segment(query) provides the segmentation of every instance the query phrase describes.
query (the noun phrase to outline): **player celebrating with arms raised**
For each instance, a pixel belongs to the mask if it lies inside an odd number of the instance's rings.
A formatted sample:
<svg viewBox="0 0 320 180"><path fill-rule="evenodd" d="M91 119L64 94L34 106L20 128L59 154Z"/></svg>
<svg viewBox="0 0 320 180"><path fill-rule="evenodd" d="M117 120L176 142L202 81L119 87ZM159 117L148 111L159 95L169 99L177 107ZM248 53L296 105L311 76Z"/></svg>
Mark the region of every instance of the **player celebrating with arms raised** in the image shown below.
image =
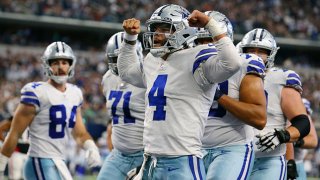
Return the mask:
<svg viewBox="0 0 320 180"><path fill-rule="evenodd" d="M169 4L158 8L147 22L148 31L144 35L145 47L151 51L145 58L142 67L135 57L135 48L134 44L140 30L140 21L135 19L128 19L123 22L123 27L126 32L118 60L119 75L124 80L135 85L147 88L146 97L146 107L144 137L146 169L142 177L150 177L154 179L206 179L202 160L201 141L210 107L212 103L217 83L224 81L231 76L239 69L240 59L235 47L225 31L218 26L215 20L196 10L191 14L184 8L177 5ZM208 28L216 42L215 46L211 45L203 45L191 48L197 31L188 25Z"/></svg>

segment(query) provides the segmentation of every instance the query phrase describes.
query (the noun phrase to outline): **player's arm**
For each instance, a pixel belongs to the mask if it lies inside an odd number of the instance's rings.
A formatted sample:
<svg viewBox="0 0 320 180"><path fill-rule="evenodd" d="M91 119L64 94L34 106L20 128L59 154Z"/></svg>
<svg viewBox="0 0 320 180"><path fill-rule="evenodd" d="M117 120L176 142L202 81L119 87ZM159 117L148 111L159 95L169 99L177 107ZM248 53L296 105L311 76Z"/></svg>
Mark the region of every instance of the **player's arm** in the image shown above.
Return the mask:
<svg viewBox="0 0 320 180"><path fill-rule="evenodd" d="M222 82L226 80L239 70L240 66L240 62L241 58L234 45L230 38L226 34L226 30L220 27L214 19L209 17L203 13L197 10L194 10L188 19L190 26L195 27L204 27L208 29L213 38L215 42L216 49L209 48L201 51L199 53L196 57L197 59L194 68L194 73L198 74L196 78L198 82L205 82L205 84L212 83L217 83ZM217 55L213 55L215 50L217 51Z"/></svg>
<svg viewBox="0 0 320 180"><path fill-rule="evenodd" d="M239 97L239 101L232 98L226 95L222 95L218 100L218 103L224 107L228 111L241 120L247 124L256 128L262 130L266 124L266 99L264 91L263 81L259 76L251 74L246 74L242 80L240 87Z"/></svg>
<svg viewBox="0 0 320 180"><path fill-rule="evenodd" d="M86 157L89 167L93 167L100 166L101 164L101 159L98 148L97 147L95 143L92 139L92 138L86 129L84 125L81 113L81 108L77 108L76 117L76 121L75 126L73 129L72 134L74 138L78 144L82 145L83 149L84 149L88 152L86 152Z"/></svg>
<svg viewBox="0 0 320 180"><path fill-rule="evenodd" d="M1 121L0 124L0 140L2 141L6 140L5 139L4 133L9 131L11 126L11 121L12 123L13 116L8 117L10 118Z"/></svg>
<svg viewBox="0 0 320 180"><path fill-rule="evenodd" d="M140 21L136 19L132 18L133 19L128 19L123 22L123 27L125 31L124 40L124 42L121 47L117 62L117 66L119 71L119 75L121 79L125 81L138 87L144 88L145 87L144 83L143 78L142 64L140 62L136 53L136 43L138 36L140 32Z"/></svg>
<svg viewBox="0 0 320 180"><path fill-rule="evenodd" d="M1 155L3 155L7 157L10 157L14 151L16 147L19 138L20 138L22 134L29 125L33 120L36 114L36 108L32 105L31 105L20 103L18 106L13 119L12 122L10 130L2 147L1 151Z"/></svg>
<svg viewBox="0 0 320 180"><path fill-rule="evenodd" d="M316 130L313 122L312 121L311 117L308 115L310 123L310 133L302 139L297 140L299 141L294 142L294 146L297 147L307 149L312 149L317 147L318 143L318 138Z"/></svg>
<svg viewBox="0 0 320 180"><path fill-rule="evenodd" d="M306 111L304 104L302 102L301 94L295 89L291 87L285 87L282 89L281 96L281 107L284 114L291 123L291 127L290 125L286 130L290 136L286 138L291 140L289 140L289 142L293 142L298 140L299 138L303 138L310 133L310 122L308 117Z"/></svg>

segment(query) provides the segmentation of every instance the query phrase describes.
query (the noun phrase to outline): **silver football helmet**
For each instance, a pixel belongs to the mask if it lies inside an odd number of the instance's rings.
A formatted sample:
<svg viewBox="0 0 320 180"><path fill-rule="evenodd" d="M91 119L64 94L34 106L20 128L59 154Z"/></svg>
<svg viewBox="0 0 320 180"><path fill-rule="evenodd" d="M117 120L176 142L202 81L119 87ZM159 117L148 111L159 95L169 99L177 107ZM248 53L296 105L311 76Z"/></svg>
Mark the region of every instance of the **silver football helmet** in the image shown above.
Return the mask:
<svg viewBox="0 0 320 180"><path fill-rule="evenodd" d="M150 18L146 23L147 27L147 31L143 35L143 42L146 50L150 50L154 57L162 57L163 55L177 51L183 48L192 47L193 42L196 38L196 28L190 27L188 23L187 19L190 14L190 12L184 8L178 5L173 4L169 4L160 7L154 12ZM160 34L164 34L166 38L166 42L162 46L158 47L155 46L154 37L155 36ZM170 33L163 33L155 32L155 27L160 24L167 24L170 28Z"/></svg>
<svg viewBox="0 0 320 180"><path fill-rule="evenodd" d="M240 49L241 53L245 53L246 52L246 48L253 47L261 48L264 49L268 50L269 53L267 58L267 62L265 62L266 68L270 68L273 67L274 63L274 61L278 48L276 42L274 38L271 34L270 32L265 29L260 28L256 28L247 33L243 38L240 45Z"/></svg>
<svg viewBox="0 0 320 180"><path fill-rule="evenodd" d="M56 83L61 84L65 83L69 78L73 77L74 73L74 70L76 62L76 58L70 46L63 42L59 41L51 43L49 46L48 45L41 58L43 62L44 69L45 71L45 75L56 82ZM70 64L70 67L66 76L55 76L50 66L51 62L50 61L57 59L68 59Z"/></svg>
<svg viewBox="0 0 320 180"><path fill-rule="evenodd" d="M219 24L219 26L227 32L227 36L233 41L233 28L231 23L229 19L223 14L217 11L206 11L205 14L210 17L217 21ZM198 39L205 38L212 38L212 36L207 29L203 28L198 28L197 37Z"/></svg>
<svg viewBox="0 0 320 180"><path fill-rule="evenodd" d="M119 32L113 35L112 35L108 41L106 48L106 52L105 55L108 61L108 63L109 67L114 74L118 75L117 60L118 56L120 52L120 48L123 42L124 38L124 32ZM143 57L142 48L141 42L138 39L136 45L136 50L139 61L142 62Z"/></svg>

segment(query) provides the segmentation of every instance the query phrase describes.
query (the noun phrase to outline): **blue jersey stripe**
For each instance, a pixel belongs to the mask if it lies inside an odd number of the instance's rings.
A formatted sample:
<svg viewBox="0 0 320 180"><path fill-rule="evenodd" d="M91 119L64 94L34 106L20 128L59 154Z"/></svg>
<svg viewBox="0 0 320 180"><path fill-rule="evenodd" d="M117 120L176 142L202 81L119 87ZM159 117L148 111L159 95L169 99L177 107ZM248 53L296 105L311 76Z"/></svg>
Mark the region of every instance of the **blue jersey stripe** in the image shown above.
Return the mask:
<svg viewBox="0 0 320 180"><path fill-rule="evenodd" d="M25 91L27 92L24 92L20 95L32 96L37 97L35 93L33 92Z"/></svg>
<svg viewBox="0 0 320 180"><path fill-rule="evenodd" d="M252 60L248 63L250 67L250 64L252 66L256 66L262 69L265 69L265 65L260 61L256 60Z"/></svg>
<svg viewBox="0 0 320 180"><path fill-rule="evenodd" d="M299 80L293 79L287 79L286 84L287 86L291 86L296 85L301 86L301 82Z"/></svg>
<svg viewBox="0 0 320 180"><path fill-rule="evenodd" d="M36 105L39 107L40 107L40 103L39 100L31 98L22 98L20 102L25 104L29 104Z"/></svg>
<svg viewBox="0 0 320 180"><path fill-rule="evenodd" d="M264 74L264 70L260 69L250 66L248 66L247 69L247 73L258 73L259 75L263 75Z"/></svg>
<svg viewBox="0 0 320 180"><path fill-rule="evenodd" d="M218 51L214 48L207 48L209 49L204 49L199 52L196 56L196 58L197 58L202 55L209 53L217 52Z"/></svg>
<svg viewBox="0 0 320 180"><path fill-rule="evenodd" d="M300 80L301 81L300 77L298 77L300 76L294 73L290 73L288 76L288 78L296 78Z"/></svg>
<svg viewBox="0 0 320 180"><path fill-rule="evenodd" d="M206 54L198 58L194 63L192 72L194 73L196 69L200 66L201 63L205 61L210 57L215 54L217 53L213 53L211 54Z"/></svg>

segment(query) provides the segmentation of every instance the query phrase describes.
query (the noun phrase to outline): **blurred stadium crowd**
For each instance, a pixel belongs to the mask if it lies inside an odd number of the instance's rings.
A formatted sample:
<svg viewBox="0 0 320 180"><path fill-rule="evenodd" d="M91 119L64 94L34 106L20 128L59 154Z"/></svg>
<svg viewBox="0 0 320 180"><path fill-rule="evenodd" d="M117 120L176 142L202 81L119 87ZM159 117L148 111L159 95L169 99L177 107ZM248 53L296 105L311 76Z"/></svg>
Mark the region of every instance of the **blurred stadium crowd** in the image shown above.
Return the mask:
<svg viewBox="0 0 320 180"><path fill-rule="evenodd" d="M320 1L314 0L228 0L221 1L215 0L206 1L183 0L157 0L153 1L147 0L0 0L0 12L5 12L52 16L89 20L121 23L124 19L135 17L145 22L156 7L168 3L180 4L190 10L197 9L202 11L211 10L217 10L225 14L231 20L236 34L243 34L256 27L266 28L274 35L278 37L290 37L300 39L318 40L320 28ZM4 45L0 49L0 120L8 117L14 110L20 96L20 89L29 81L41 81L44 77L40 59L44 45L48 44L47 39L38 39L31 29L23 29L13 33L9 30L0 36L0 43ZM99 50L88 46L79 45L81 38L78 42L71 42L70 45L74 48L77 55L77 62L75 78L73 78L73 83L77 84L83 91L85 101L83 105L83 116L87 123L88 130L95 140L99 139L106 128L107 116L104 97L100 89L100 83L103 75L108 69L104 54L104 43ZM320 102L320 74L319 67L312 66L312 60L302 55L292 57L282 60L283 64L277 64L297 71L301 76L304 90L303 96L310 100L315 113L314 118L319 122ZM310 175L319 176L320 168L320 148L317 148L318 153L313 153L306 157L310 164ZM86 51L76 50L83 46ZM29 48L18 48L22 45ZM30 47L39 46L35 50Z"/></svg>
<svg viewBox="0 0 320 180"><path fill-rule="evenodd" d="M145 22L149 17L153 10L161 5L170 3L180 5L189 9L197 9L203 11L215 9L226 15L230 20L235 28L235 33L243 34L254 28L259 27L268 29L274 36L301 38L316 40L319 38L320 20L320 2L316 0L262 0L212 0L208 1L202 0L197 1L191 0L155 0L151 2L150 0L69 0L2 0L0 3L0 10L4 12L9 12L39 15L54 16L87 20L114 22L121 22L125 19L135 17Z"/></svg>

